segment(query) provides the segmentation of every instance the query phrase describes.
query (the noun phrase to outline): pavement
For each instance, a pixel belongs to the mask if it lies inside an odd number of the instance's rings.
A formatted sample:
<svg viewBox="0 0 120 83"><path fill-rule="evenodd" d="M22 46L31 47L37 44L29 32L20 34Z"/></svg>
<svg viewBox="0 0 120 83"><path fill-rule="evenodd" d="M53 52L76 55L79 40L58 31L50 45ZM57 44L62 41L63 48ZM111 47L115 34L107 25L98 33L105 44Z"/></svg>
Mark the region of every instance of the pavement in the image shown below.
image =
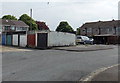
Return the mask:
<svg viewBox="0 0 120 83"><path fill-rule="evenodd" d="M33 49L24 48L18 47L6 46L4 46L0 45L0 52L13 52L26 51L32 51Z"/></svg>
<svg viewBox="0 0 120 83"><path fill-rule="evenodd" d="M109 68L102 72L97 75L93 78L92 79L91 81L118 81L118 73L120 73L118 70L118 66L113 67Z"/></svg>
<svg viewBox="0 0 120 83"><path fill-rule="evenodd" d="M52 49L59 50L70 51L81 52L88 51L92 51L105 50L112 49L116 46L112 45L77 45L77 46L63 47L57 47Z"/></svg>
<svg viewBox="0 0 120 83"><path fill-rule="evenodd" d="M86 83L87 80L87 83L91 83L100 82L113 82L118 83L120 80L119 81L119 76L118 76L120 72L119 71L118 64L115 65L114 65L107 67L101 68L93 72L84 78L83 78L79 81L83 81L83 83L85 82Z"/></svg>

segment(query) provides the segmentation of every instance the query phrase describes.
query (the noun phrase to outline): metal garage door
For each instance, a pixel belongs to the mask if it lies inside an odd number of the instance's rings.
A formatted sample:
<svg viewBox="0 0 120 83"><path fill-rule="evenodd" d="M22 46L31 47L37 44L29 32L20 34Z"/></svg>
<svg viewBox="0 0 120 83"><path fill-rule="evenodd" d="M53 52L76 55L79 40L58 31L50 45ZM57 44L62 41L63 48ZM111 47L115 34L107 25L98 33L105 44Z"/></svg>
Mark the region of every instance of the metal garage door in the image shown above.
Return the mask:
<svg viewBox="0 0 120 83"><path fill-rule="evenodd" d="M2 34L2 45L6 45L6 35L4 34Z"/></svg>
<svg viewBox="0 0 120 83"><path fill-rule="evenodd" d="M20 46L22 47L26 47L27 43L27 35L20 35Z"/></svg>
<svg viewBox="0 0 120 83"><path fill-rule="evenodd" d="M48 37L47 33L38 33L37 36L37 47L40 48L47 48L47 35Z"/></svg>
<svg viewBox="0 0 120 83"><path fill-rule="evenodd" d="M6 45L12 45L12 35L7 35L6 38L7 42L6 40Z"/></svg>
<svg viewBox="0 0 120 83"><path fill-rule="evenodd" d="M13 44L14 46L18 46L18 34L14 34L13 37Z"/></svg>
<svg viewBox="0 0 120 83"><path fill-rule="evenodd" d="M35 34L28 34L27 37L27 43L28 47L35 47L36 45L36 38Z"/></svg>

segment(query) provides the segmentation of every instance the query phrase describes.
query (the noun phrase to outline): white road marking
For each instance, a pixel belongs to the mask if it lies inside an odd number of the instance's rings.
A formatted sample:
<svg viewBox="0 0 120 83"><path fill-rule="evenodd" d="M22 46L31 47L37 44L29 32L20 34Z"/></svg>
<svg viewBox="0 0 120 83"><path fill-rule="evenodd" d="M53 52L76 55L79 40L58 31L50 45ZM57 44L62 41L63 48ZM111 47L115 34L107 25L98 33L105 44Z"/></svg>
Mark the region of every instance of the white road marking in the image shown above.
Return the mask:
<svg viewBox="0 0 120 83"><path fill-rule="evenodd" d="M87 81L91 81L94 77L100 73L105 71L106 70L114 67L119 65L120 64L116 64L108 67L104 67L97 70L91 73L85 77L84 77L78 81L84 82Z"/></svg>

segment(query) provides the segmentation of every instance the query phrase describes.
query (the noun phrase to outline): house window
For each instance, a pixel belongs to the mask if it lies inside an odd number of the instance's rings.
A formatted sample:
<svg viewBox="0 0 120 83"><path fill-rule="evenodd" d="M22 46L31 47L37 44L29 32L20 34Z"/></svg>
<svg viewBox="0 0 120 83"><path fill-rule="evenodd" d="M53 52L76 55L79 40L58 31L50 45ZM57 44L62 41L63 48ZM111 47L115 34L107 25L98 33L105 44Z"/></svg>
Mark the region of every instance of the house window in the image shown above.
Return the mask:
<svg viewBox="0 0 120 83"><path fill-rule="evenodd" d="M83 32L86 32L85 28L84 30L83 28Z"/></svg>
<svg viewBox="0 0 120 83"><path fill-rule="evenodd" d="M92 28L88 28L87 31L88 32L92 32Z"/></svg>
<svg viewBox="0 0 120 83"><path fill-rule="evenodd" d="M17 27L17 31L20 31L21 30L20 27Z"/></svg>
<svg viewBox="0 0 120 83"><path fill-rule="evenodd" d="M27 30L27 28L26 27L22 27L22 30Z"/></svg>
<svg viewBox="0 0 120 83"><path fill-rule="evenodd" d="M6 29L4 30L9 30L10 27L8 26L3 27Z"/></svg>
<svg viewBox="0 0 120 83"><path fill-rule="evenodd" d="M100 36L101 32L101 28L98 28L98 33Z"/></svg>
<svg viewBox="0 0 120 83"><path fill-rule="evenodd" d="M109 34L110 30L108 27L106 30L106 34Z"/></svg>
<svg viewBox="0 0 120 83"><path fill-rule="evenodd" d="M28 29L25 27L17 27L17 31L26 31Z"/></svg>
<svg viewBox="0 0 120 83"><path fill-rule="evenodd" d="M85 28L85 35L87 35L87 28Z"/></svg>
<svg viewBox="0 0 120 83"><path fill-rule="evenodd" d="M112 33L112 28L108 28L110 33L111 31Z"/></svg>
<svg viewBox="0 0 120 83"><path fill-rule="evenodd" d="M116 27L114 27L114 34L116 34Z"/></svg>
<svg viewBox="0 0 120 83"><path fill-rule="evenodd" d="M116 34L119 35L120 35L120 27L117 27L116 30Z"/></svg>
<svg viewBox="0 0 120 83"><path fill-rule="evenodd" d="M119 30L116 31L120 32L120 27L116 28Z"/></svg>
<svg viewBox="0 0 120 83"><path fill-rule="evenodd" d="M26 28L22 27L21 26L22 30L26 30L24 29Z"/></svg>
<svg viewBox="0 0 120 83"><path fill-rule="evenodd" d="M15 27L13 26L12 25L11 30L15 30Z"/></svg>

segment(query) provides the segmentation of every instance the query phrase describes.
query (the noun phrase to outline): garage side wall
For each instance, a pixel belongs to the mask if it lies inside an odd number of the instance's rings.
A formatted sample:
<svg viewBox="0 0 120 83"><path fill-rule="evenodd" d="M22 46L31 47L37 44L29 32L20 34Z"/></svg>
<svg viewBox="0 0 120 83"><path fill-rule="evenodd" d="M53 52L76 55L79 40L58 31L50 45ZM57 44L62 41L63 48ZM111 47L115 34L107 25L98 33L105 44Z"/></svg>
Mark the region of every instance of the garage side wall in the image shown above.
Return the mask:
<svg viewBox="0 0 120 83"><path fill-rule="evenodd" d="M66 46L75 45L75 38L76 38L74 34L67 33L59 32L49 32L48 35L48 47L57 46Z"/></svg>

